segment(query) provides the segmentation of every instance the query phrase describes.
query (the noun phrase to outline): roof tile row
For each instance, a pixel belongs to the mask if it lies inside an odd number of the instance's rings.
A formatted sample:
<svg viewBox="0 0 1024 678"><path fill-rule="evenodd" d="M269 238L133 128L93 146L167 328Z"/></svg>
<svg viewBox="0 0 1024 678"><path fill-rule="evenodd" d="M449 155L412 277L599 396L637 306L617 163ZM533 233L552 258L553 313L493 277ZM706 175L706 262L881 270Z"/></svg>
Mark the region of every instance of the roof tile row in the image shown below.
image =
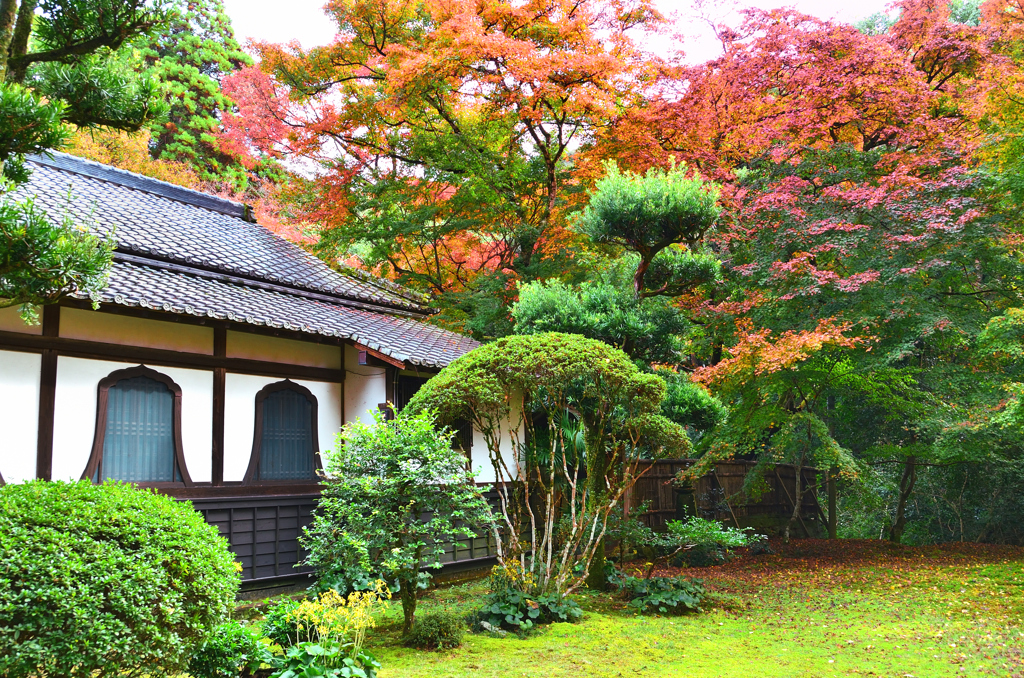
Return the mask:
<svg viewBox="0 0 1024 678"><path fill-rule="evenodd" d="M102 302L335 337L355 342L410 365L439 369L480 344L474 340L409 317L422 317L431 311L414 294L365 274L358 278L340 274L308 252L251 221L243 205L64 154L48 158L30 158L31 180L12 193L13 199L33 198L52 220L61 221L68 217L99 235L116 239L119 251L136 254L115 259L106 289L100 294Z"/></svg>

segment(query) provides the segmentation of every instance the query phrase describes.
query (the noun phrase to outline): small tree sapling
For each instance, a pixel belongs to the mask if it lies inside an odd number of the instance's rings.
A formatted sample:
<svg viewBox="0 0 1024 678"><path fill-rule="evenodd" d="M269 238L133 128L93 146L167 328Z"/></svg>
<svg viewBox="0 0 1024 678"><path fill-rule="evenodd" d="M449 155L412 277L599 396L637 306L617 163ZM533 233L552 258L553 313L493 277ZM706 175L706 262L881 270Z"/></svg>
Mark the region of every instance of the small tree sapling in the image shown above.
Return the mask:
<svg viewBox="0 0 1024 678"><path fill-rule="evenodd" d="M464 454L451 448L449 432L435 429L433 413L427 411L414 415L397 414L391 421L377 411L370 425L357 421L346 425L338 439L338 446L326 455L326 478L314 521L303 539L310 552L307 560L321 577L329 574L340 565L356 560L398 584L403 608L405 633L412 629L416 605L416 592L423 567L440 568L445 543L475 537L474 527L490 524L491 514L486 500L467 469Z"/></svg>

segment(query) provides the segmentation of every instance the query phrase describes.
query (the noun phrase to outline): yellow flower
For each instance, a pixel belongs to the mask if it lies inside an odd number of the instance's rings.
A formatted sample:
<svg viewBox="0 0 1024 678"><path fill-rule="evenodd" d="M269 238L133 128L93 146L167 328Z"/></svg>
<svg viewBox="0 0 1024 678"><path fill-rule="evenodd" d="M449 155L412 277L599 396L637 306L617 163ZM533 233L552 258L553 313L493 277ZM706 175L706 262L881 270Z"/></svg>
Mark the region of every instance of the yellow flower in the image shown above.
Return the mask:
<svg viewBox="0 0 1024 678"><path fill-rule="evenodd" d="M352 592L346 599L333 590L323 592L316 600L304 600L289 616L299 623L299 630L307 630L307 640L315 640L310 632L315 631L317 641L332 640L343 643L352 641L355 651L361 648L367 629L375 627L376 623L373 613L378 603L390 599L392 594L383 580L376 580L374 590L362 592Z"/></svg>

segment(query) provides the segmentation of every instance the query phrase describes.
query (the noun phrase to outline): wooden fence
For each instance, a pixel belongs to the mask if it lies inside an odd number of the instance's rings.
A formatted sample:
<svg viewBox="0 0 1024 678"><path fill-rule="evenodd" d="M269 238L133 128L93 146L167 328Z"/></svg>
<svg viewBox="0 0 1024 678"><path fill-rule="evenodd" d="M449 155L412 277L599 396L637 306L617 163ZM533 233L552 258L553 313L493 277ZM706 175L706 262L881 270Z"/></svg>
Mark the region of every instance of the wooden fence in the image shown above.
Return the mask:
<svg viewBox="0 0 1024 678"><path fill-rule="evenodd" d="M654 530L661 531L668 520L681 520L693 515L722 521L736 526L757 528L759 532L775 532L792 516L796 486L796 467L792 465L777 465L762 475L760 491L752 498L742 491L747 477L756 464L751 461L732 461L719 463L712 472L698 479L688 486L680 486L675 481L677 474L693 465L694 459L664 459L643 463L638 470L643 472L627 496L626 505L633 511L647 501L648 506L641 519ZM817 469L803 467L801 480L804 491L798 520L793 528L793 536L818 536L824 528L824 520L814 487L817 482Z"/></svg>

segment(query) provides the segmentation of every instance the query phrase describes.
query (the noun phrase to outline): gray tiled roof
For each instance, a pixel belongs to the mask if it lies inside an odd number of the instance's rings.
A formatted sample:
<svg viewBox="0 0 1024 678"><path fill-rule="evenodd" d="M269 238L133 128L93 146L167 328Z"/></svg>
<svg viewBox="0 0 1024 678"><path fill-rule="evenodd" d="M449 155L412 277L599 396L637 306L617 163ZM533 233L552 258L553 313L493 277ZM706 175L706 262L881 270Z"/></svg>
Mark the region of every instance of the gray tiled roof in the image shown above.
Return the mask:
<svg viewBox="0 0 1024 678"><path fill-rule="evenodd" d="M414 294L366 275L359 280L338 273L301 248L249 220L248 210L240 204L62 154L55 154L53 159L30 158L31 180L12 194L17 200L32 196L53 220L67 215L103 235L114 234L118 249L106 289L101 294L100 302L218 319L351 340L411 365L439 369L480 344L475 340L420 321L431 310L416 301Z"/></svg>
<svg viewBox="0 0 1024 678"><path fill-rule="evenodd" d="M32 171L30 181L12 193L18 200L32 195L51 218L60 219L67 215L101 235L115 237L119 250L174 262L361 301L406 309L415 312L428 312L411 294L403 295L399 287L381 281L361 280L339 274L313 255L247 219L244 205L69 155L54 153L52 158L31 157L28 164Z"/></svg>
<svg viewBox="0 0 1024 678"><path fill-rule="evenodd" d="M103 291L100 301L122 305L239 322L349 339L409 364L431 368L440 368L479 345L475 340L411 318L391 316L365 309L332 304L298 295L212 279L201 275L192 275L159 267L115 260L107 288Z"/></svg>

